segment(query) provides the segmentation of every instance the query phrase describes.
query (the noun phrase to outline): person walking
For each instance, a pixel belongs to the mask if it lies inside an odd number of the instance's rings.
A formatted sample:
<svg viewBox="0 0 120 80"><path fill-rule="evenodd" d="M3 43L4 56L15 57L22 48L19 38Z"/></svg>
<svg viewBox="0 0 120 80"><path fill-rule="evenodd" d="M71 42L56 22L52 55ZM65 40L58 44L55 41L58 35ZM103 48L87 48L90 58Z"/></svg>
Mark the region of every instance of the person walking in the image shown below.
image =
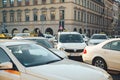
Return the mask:
<svg viewBox="0 0 120 80"><path fill-rule="evenodd" d="M40 36L43 37L44 37L44 36L40 30L39 29L38 34L39 38Z"/></svg>

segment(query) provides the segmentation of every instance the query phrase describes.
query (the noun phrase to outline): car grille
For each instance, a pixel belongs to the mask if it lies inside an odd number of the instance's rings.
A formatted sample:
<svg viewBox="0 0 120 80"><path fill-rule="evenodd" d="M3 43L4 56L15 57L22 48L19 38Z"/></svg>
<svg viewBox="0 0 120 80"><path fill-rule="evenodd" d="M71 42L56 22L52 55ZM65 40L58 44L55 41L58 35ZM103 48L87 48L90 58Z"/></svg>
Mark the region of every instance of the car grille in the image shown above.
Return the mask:
<svg viewBox="0 0 120 80"><path fill-rule="evenodd" d="M73 53L83 52L83 49L76 49L78 50L70 49L65 49L65 51L70 53L75 52Z"/></svg>

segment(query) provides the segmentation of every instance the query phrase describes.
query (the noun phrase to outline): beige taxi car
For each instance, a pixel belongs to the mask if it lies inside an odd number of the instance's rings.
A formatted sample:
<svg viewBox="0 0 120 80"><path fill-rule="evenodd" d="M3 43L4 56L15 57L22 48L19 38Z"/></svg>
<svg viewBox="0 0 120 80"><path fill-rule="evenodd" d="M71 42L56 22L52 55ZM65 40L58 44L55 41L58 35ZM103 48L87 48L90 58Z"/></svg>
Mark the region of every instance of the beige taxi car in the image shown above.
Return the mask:
<svg viewBox="0 0 120 80"><path fill-rule="evenodd" d="M5 41L5 40L1 42L0 47L0 80L113 80L111 76L104 70L97 67L86 64L71 60L63 58L60 57L55 54L46 48L39 45L33 42L25 41L21 40L23 41L18 40L16 41Z"/></svg>
<svg viewBox="0 0 120 80"><path fill-rule="evenodd" d="M111 70L120 71L120 38L115 38L117 39L110 39L103 42L97 45L93 46L89 46L85 47L85 48L82 55L83 61L87 63L91 64L104 69L107 70Z"/></svg>

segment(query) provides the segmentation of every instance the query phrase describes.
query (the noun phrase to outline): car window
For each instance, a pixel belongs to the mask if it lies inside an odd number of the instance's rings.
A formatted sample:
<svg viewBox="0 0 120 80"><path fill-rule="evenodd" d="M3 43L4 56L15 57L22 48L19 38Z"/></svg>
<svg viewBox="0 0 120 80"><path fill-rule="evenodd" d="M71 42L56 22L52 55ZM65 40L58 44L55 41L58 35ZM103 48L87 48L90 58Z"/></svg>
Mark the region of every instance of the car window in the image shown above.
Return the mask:
<svg viewBox="0 0 120 80"><path fill-rule="evenodd" d="M111 44L111 49L113 50L120 51L120 41L113 41Z"/></svg>
<svg viewBox="0 0 120 80"><path fill-rule="evenodd" d="M83 38L86 38L84 37L86 36L82 35Z"/></svg>
<svg viewBox="0 0 120 80"><path fill-rule="evenodd" d="M55 47L51 44L53 43L51 43L46 39L28 39L26 40L31 40L36 42L41 45L47 48L52 48Z"/></svg>
<svg viewBox="0 0 120 80"><path fill-rule="evenodd" d="M111 42L106 44L101 48L106 49L110 49Z"/></svg>
<svg viewBox="0 0 120 80"><path fill-rule="evenodd" d="M108 38L104 35L95 35L90 38L92 39L106 39Z"/></svg>
<svg viewBox="0 0 120 80"><path fill-rule="evenodd" d="M47 64L48 62L61 60L61 58L57 56L53 53L47 49L39 45L35 44L21 44L19 45L14 45L8 46L8 47L14 55L20 62L22 64L27 67L29 67L39 65Z"/></svg>
<svg viewBox="0 0 120 80"><path fill-rule="evenodd" d="M6 53L1 47L0 50L0 63L6 62L10 62L10 59Z"/></svg>
<svg viewBox="0 0 120 80"><path fill-rule="evenodd" d="M77 34L63 34L61 35L60 36L60 42L65 43L73 43L71 42L78 43L83 43L84 41L81 35Z"/></svg>

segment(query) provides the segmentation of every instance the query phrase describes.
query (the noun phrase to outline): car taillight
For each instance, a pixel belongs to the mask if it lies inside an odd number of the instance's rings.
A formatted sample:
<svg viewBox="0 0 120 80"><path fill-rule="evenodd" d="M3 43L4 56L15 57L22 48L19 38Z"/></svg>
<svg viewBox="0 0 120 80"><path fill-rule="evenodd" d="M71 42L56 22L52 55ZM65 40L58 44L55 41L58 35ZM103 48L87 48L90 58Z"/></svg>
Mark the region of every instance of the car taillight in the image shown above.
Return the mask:
<svg viewBox="0 0 120 80"><path fill-rule="evenodd" d="M87 50L85 48L83 51L84 54L87 54Z"/></svg>

